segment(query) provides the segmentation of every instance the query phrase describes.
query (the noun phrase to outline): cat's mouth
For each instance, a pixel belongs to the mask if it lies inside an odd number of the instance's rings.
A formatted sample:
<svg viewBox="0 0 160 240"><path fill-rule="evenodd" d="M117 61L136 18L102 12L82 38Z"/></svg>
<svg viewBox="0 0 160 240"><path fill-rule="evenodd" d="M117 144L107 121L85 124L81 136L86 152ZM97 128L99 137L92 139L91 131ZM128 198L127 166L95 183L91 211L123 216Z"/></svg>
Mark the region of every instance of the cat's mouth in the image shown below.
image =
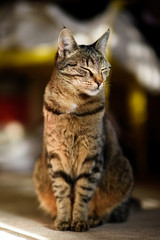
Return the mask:
<svg viewBox="0 0 160 240"><path fill-rule="evenodd" d="M101 85L97 85L94 89L85 89L85 93L90 96L94 96L98 94L101 90L103 87L103 82Z"/></svg>

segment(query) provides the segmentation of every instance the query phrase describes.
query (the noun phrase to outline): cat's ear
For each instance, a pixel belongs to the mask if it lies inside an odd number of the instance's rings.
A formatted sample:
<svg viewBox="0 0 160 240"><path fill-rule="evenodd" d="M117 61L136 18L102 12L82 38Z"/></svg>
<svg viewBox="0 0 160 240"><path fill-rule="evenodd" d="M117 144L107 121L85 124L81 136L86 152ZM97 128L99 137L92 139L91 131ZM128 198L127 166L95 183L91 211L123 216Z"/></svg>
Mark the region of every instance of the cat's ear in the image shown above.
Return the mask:
<svg viewBox="0 0 160 240"><path fill-rule="evenodd" d="M60 33L59 35L58 42L58 53L61 58L67 57L68 56L73 53L77 48L78 50L78 46L71 32L71 31L66 28L63 28Z"/></svg>
<svg viewBox="0 0 160 240"><path fill-rule="evenodd" d="M95 49L102 53L103 56L106 57L106 49L108 41L109 36L110 34L110 30L108 29L98 40L94 43Z"/></svg>

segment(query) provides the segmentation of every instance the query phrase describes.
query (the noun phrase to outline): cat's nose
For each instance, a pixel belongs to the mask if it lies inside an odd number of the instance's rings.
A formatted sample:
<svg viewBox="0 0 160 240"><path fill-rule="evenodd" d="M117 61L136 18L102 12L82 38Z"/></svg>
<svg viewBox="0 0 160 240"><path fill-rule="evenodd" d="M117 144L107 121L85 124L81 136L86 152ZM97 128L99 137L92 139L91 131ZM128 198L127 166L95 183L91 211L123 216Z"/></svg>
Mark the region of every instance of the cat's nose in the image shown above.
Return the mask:
<svg viewBox="0 0 160 240"><path fill-rule="evenodd" d="M97 82L97 84L99 88L102 83L104 81L100 78L96 79L95 80L96 84Z"/></svg>

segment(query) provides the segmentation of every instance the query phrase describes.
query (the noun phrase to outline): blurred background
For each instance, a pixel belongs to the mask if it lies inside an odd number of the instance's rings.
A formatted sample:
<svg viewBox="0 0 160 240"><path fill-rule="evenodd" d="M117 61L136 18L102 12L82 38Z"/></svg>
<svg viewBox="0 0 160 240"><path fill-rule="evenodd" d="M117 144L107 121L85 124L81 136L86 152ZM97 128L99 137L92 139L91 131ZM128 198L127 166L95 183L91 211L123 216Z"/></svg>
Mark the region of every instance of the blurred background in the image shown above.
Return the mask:
<svg viewBox="0 0 160 240"><path fill-rule="evenodd" d="M31 173L37 157L41 152L43 129L43 123L42 106L44 89L50 77L52 71L57 45L57 39L60 31L64 25L73 32L76 40L79 44L88 44L93 42L99 38L109 27L111 31L111 35L108 46L107 56L112 66L112 69L109 80L110 90L106 91L107 105L117 131L121 145L125 154L129 159L133 167L134 173L137 178L153 177L159 180L160 172L160 60L159 62L160 54L160 0L122 1L115 1L101 0L97 1L89 0L16 1L9 1L5 0L0 2L0 172Z"/></svg>

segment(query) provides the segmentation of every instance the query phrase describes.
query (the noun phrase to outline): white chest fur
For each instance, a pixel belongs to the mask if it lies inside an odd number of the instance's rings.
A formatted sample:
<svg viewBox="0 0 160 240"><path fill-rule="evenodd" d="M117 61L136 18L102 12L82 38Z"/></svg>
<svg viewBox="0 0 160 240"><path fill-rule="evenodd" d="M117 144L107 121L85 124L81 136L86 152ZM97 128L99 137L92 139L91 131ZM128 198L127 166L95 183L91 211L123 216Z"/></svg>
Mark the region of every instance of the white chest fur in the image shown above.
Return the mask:
<svg viewBox="0 0 160 240"><path fill-rule="evenodd" d="M69 113L71 113L75 111L77 107L77 104L73 103L74 104L71 104L69 109L68 112Z"/></svg>

